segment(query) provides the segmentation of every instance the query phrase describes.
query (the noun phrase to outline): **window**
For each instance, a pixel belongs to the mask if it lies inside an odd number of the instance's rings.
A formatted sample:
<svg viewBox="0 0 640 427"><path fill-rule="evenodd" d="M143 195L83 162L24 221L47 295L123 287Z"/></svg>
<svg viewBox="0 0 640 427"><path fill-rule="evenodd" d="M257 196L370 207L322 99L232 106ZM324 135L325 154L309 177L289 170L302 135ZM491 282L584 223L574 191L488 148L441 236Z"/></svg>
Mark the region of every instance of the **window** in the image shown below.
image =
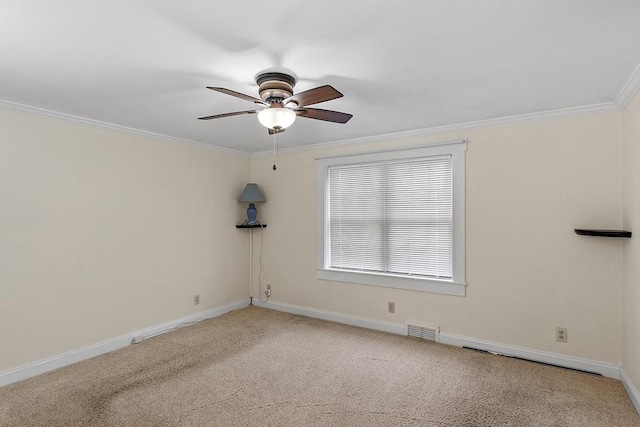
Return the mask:
<svg viewBox="0 0 640 427"><path fill-rule="evenodd" d="M428 291L456 295L465 295L465 265L464 206L466 141L457 141L416 148L321 159L317 159L318 207L318 266L317 275L319 279Z"/></svg>

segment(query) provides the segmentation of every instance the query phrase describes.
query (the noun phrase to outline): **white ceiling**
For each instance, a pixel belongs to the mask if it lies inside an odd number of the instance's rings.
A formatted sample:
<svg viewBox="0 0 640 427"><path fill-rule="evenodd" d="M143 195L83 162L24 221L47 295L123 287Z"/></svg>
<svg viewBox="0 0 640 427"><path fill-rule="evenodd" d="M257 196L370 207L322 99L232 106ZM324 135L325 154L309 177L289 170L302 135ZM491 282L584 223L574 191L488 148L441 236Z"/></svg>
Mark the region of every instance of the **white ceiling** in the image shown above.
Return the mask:
<svg viewBox="0 0 640 427"><path fill-rule="evenodd" d="M297 92L328 83L343 93L343 98L316 105L320 108L352 113L355 117L345 125L300 118L277 139L282 149L355 139L536 112L613 102L640 63L640 1L616 1L133 1L0 1L0 96L5 105L17 103L218 147L252 153L270 150L273 139L252 114L202 122L196 117L255 108L253 103L205 89L209 86L221 86L258 97L254 76L266 68L285 67L298 75Z"/></svg>

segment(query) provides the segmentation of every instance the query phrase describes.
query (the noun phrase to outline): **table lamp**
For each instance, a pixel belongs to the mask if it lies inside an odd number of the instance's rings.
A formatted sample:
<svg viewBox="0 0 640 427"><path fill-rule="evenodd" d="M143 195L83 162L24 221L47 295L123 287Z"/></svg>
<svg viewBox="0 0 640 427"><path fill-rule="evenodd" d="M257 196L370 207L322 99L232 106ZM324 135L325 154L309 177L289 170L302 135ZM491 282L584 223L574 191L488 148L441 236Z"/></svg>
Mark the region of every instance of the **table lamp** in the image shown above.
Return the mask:
<svg viewBox="0 0 640 427"><path fill-rule="evenodd" d="M247 183L243 191L238 200L240 202L249 202L249 205L247 209L247 224L252 225L257 224L256 217L257 219L257 209L254 203L261 202L266 202L264 196L256 183Z"/></svg>

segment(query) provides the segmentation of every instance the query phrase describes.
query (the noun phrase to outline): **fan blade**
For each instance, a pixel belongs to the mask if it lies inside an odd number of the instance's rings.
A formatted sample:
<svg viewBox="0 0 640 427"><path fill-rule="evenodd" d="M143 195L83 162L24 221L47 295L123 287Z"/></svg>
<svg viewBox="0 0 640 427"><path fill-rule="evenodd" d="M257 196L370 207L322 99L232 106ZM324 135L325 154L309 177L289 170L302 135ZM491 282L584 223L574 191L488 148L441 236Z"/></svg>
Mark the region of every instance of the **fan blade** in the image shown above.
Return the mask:
<svg viewBox="0 0 640 427"><path fill-rule="evenodd" d="M284 132L286 130L284 129L274 129L268 128L268 134L271 135Z"/></svg>
<svg viewBox="0 0 640 427"><path fill-rule="evenodd" d="M302 108L296 110L297 116L308 118L344 124L350 120L353 116L351 114L328 110L312 108Z"/></svg>
<svg viewBox="0 0 640 427"><path fill-rule="evenodd" d="M237 112L225 113L216 115L201 117L197 119L199 120L208 120L227 117L246 114L254 114L258 112L258 110L249 110L245 111L241 111Z"/></svg>
<svg viewBox="0 0 640 427"><path fill-rule="evenodd" d="M268 102L263 101L260 99L234 91L229 89L218 87L206 87L208 89L226 94L258 104L269 106Z"/></svg>
<svg viewBox="0 0 640 427"><path fill-rule="evenodd" d="M344 95L329 85L325 85L323 86L298 93L282 101L282 104L285 105L290 102L296 102L298 107L301 107L340 98Z"/></svg>

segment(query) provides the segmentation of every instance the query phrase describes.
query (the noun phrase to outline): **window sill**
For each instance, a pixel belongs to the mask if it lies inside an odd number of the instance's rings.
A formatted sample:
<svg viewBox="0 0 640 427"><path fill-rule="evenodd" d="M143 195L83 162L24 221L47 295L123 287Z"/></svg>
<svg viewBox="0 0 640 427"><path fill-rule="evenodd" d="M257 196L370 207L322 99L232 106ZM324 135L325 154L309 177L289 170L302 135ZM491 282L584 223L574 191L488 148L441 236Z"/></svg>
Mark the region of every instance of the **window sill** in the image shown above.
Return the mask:
<svg viewBox="0 0 640 427"><path fill-rule="evenodd" d="M328 269L317 269L317 279L322 280L362 284L376 286L418 291L460 296L465 296L466 292L466 283L444 280L417 278L372 273L356 272Z"/></svg>

